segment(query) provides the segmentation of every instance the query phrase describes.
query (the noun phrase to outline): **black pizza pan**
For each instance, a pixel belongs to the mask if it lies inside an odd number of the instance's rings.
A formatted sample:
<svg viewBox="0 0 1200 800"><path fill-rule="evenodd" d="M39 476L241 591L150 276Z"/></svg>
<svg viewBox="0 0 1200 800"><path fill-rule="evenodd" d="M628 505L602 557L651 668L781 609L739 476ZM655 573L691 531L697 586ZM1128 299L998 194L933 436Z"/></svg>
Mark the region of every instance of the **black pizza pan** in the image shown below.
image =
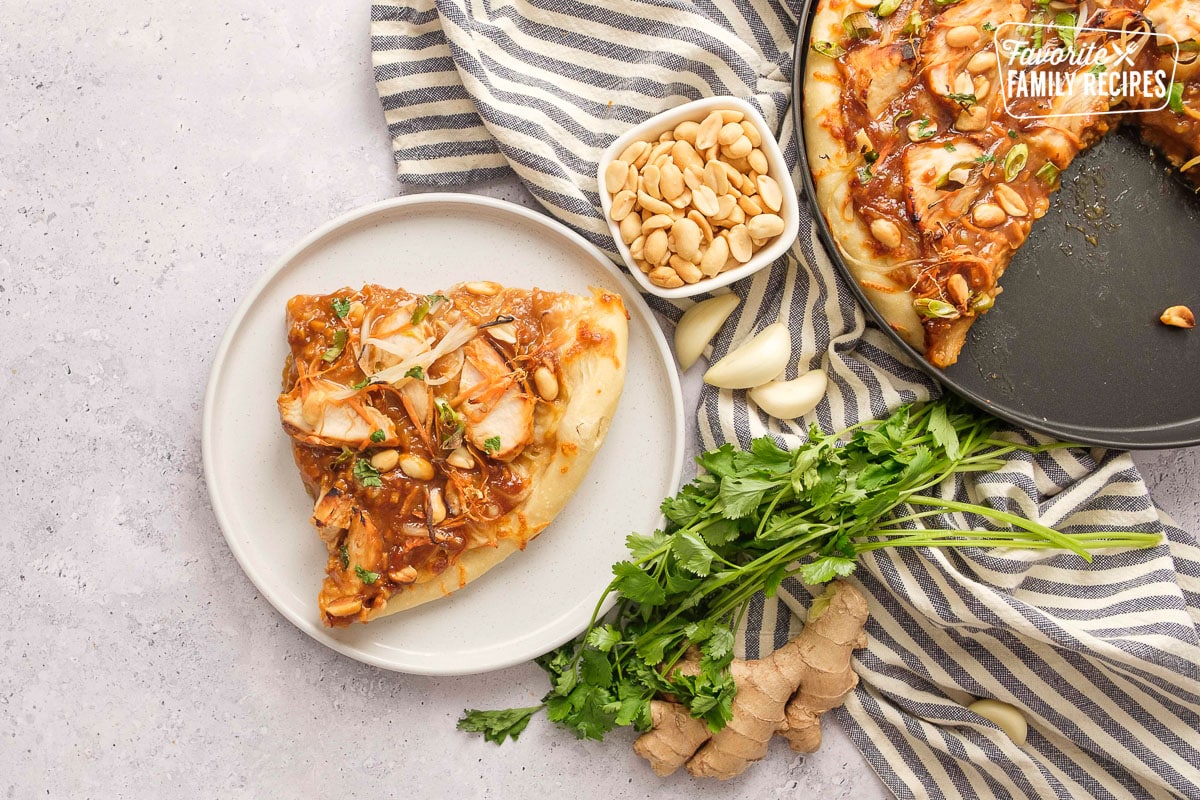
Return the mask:
<svg viewBox="0 0 1200 800"><path fill-rule="evenodd" d="M1064 172L1048 213L1035 223L1029 239L1014 257L1002 280L1003 293L994 307L973 325L957 363L943 370L934 367L891 330L863 293L835 245L832 234L812 199L816 197L803 132L803 83L815 1L804 6L795 51L793 110L798 144L801 200L808 203L827 254L872 319L919 365L946 388L1002 419L1072 442L1130 449L1172 448L1200 444L1200 328L1190 330L1165 326L1157 318L1167 306L1184 305L1200 312L1200 195L1125 126L1083 154Z"/></svg>

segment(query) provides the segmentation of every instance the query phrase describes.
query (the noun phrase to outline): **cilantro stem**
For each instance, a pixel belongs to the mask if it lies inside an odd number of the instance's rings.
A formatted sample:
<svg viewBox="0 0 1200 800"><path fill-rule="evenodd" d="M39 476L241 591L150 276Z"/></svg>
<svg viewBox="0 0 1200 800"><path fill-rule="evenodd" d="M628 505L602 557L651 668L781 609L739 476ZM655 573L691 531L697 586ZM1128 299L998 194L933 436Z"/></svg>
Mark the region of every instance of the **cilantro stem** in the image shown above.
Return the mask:
<svg viewBox="0 0 1200 800"><path fill-rule="evenodd" d="M904 502L914 505L936 506L947 510L975 514L1011 525L1039 535L1060 547L1071 550L1089 562L1093 559L1090 553L1078 544L1070 537L1043 525L1007 512L969 503L920 495L909 495Z"/></svg>

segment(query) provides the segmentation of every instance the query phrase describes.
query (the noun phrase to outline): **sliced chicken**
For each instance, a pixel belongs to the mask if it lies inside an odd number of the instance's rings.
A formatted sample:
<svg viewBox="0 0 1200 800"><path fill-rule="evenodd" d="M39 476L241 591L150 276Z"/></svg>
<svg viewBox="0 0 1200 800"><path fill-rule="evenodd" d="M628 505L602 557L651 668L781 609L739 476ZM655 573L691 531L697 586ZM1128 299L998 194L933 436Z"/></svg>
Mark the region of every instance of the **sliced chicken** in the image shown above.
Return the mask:
<svg viewBox="0 0 1200 800"><path fill-rule="evenodd" d="M963 137L952 142L917 145L908 148L903 155L908 205L911 216L924 233L940 238L944 226L965 214L980 192L981 184L973 178L972 172L984 150Z"/></svg>
<svg viewBox="0 0 1200 800"><path fill-rule="evenodd" d="M477 448L499 461L508 461L517 456L533 437L533 413L536 400L525 392L518 375L492 346L482 338L475 338L464 347L464 360L460 381L460 391L466 395L461 411L466 421L466 438Z"/></svg>
<svg viewBox="0 0 1200 800"><path fill-rule="evenodd" d="M288 433L298 441L311 445L362 447L369 443L386 445L398 442L395 426L391 419L365 402L365 398L356 390L322 378L301 378L291 391L278 397L278 405L282 420ZM370 435L381 429L385 438L378 442L371 442Z"/></svg>

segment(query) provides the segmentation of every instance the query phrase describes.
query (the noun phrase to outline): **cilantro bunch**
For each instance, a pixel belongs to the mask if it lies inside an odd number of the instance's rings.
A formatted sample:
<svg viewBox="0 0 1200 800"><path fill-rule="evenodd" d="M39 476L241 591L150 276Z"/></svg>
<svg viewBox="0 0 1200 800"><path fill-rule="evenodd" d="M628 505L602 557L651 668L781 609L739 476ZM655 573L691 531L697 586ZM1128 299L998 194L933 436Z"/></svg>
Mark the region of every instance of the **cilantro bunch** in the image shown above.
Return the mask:
<svg viewBox="0 0 1200 800"><path fill-rule="evenodd" d="M613 565L614 575L585 634L538 659L552 685L540 706L496 711L468 710L457 726L497 743L517 738L538 710L582 738L599 739L616 726L650 727L649 700L669 693L716 732L729 722L736 686L729 673L736 631L753 595L760 591L772 595L787 577L815 585L853 573L859 554L884 547L979 546L1067 549L1088 560L1094 548L1151 546L1160 540L1156 534L1109 532L1065 534L1008 512L939 497L938 486L959 474L1000 469L1010 454L1069 447L1058 443L1034 446L995 437L997 421L951 398L917 407L904 406L883 421L870 421L830 436L813 427L805 444L788 452L766 437L754 441L747 452L728 444L697 457L703 473L660 506L668 524L651 534L628 536L629 559ZM924 527L948 511L973 515L979 526L969 530ZM689 651L699 669L672 670ZM613 594L617 605L601 620L599 611Z"/></svg>

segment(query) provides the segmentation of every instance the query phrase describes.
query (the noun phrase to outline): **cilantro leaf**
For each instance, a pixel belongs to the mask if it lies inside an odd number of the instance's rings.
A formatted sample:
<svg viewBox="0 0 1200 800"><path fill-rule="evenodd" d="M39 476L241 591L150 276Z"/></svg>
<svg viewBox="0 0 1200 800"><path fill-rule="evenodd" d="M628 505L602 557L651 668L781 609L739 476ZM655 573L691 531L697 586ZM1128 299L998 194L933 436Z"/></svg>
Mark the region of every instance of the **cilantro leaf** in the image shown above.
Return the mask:
<svg viewBox="0 0 1200 800"><path fill-rule="evenodd" d="M339 547L339 555L341 568L345 570L349 568L349 554L347 545L344 544Z"/></svg>
<svg viewBox="0 0 1200 800"><path fill-rule="evenodd" d="M502 446L500 436L493 436L486 439L484 443L484 449L488 454L492 454L500 450Z"/></svg>
<svg viewBox="0 0 1200 800"><path fill-rule="evenodd" d="M337 297L332 300L331 303L332 308L338 319L344 319L348 314L352 303L346 298Z"/></svg>
<svg viewBox="0 0 1200 800"><path fill-rule="evenodd" d="M631 534L626 537L626 546L635 561L642 561L666 547L669 540L664 531L656 530L652 535L648 536L637 534Z"/></svg>
<svg viewBox="0 0 1200 800"><path fill-rule="evenodd" d="M345 328L340 328L334 332L333 344L325 350L321 357L324 362L331 363L337 359L344 351L348 336L348 332Z"/></svg>
<svg viewBox="0 0 1200 800"><path fill-rule="evenodd" d="M581 652L580 671L580 679L585 683L596 685L604 685L610 683L612 679L612 667L607 654L597 649L586 648Z"/></svg>
<svg viewBox="0 0 1200 800"><path fill-rule="evenodd" d="M424 380L425 374L423 367L416 365L405 372L405 377L412 378L418 380Z"/></svg>
<svg viewBox="0 0 1200 800"><path fill-rule="evenodd" d="M775 481L752 477L735 477L727 477L721 482L720 497L723 502L725 516L731 519L736 519L747 516L753 512L762 502L767 491L777 487L778 483Z"/></svg>
<svg viewBox="0 0 1200 800"><path fill-rule="evenodd" d="M626 561L615 563L612 569L617 578L613 581L613 587L621 596L638 603L649 606L657 606L665 602L666 596L664 590L651 576L635 565Z"/></svg>
<svg viewBox="0 0 1200 800"><path fill-rule="evenodd" d="M486 741L492 742L498 745L509 739L516 741L534 715L545 706L528 707L489 711L470 709L464 710L464 715L457 723L457 729L466 732L481 733Z"/></svg>
<svg viewBox="0 0 1200 800"><path fill-rule="evenodd" d="M803 582L807 584L818 584L825 583L837 577L845 577L851 574L856 566L856 561L851 558L832 556L825 556L802 566L800 575Z"/></svg>
<svg viewBox="0 0 1200 800"><path fill-rule="evenodd" d="M380 476L380 472L367 461L362 459L355 459L353 469L353 476L363 487L371 487L378 488L383 486L382 481Z"/></svg>
<svg viewBox="0 0 1200 800"><path fill-rule="evenodd" d="M945 450L947 457L953 460L957 460L961 456L960 443L954 426L950 421L946 407L942 405L935 405L931 411L928 423L928 428L935 442Z"/></svg>
<svg viewBox="0 0 1200 800"><path fill-rule="evenodd" d="M385 432L381 429L377 429L370 434L370 441L377 443L384 441L386 438Z"/></svg>
<svg viewBox="0 0 1200 800"><path fill-rule="evenodd" d="M672 542L672 553L679 566L695 575L702 577L709 574L715 553L696 535L689 532L679 532L674 535Z"/></svg>
<svg viewBox="0 0 1200 800"><path fill-rule="evenodd" d="M369 571L364 568L360 565L355 565L354 569L357 576L364 584L372 585L380 579L380 574L375 572Z"/></svg>
<svg viewBox="0 0 1200 800"><path fill-rule="evenodd" d="M586 644L602 652L606 653L612 650L622 639L621 633L611 625L604 625L592 629L586 636Z"/></svg>

